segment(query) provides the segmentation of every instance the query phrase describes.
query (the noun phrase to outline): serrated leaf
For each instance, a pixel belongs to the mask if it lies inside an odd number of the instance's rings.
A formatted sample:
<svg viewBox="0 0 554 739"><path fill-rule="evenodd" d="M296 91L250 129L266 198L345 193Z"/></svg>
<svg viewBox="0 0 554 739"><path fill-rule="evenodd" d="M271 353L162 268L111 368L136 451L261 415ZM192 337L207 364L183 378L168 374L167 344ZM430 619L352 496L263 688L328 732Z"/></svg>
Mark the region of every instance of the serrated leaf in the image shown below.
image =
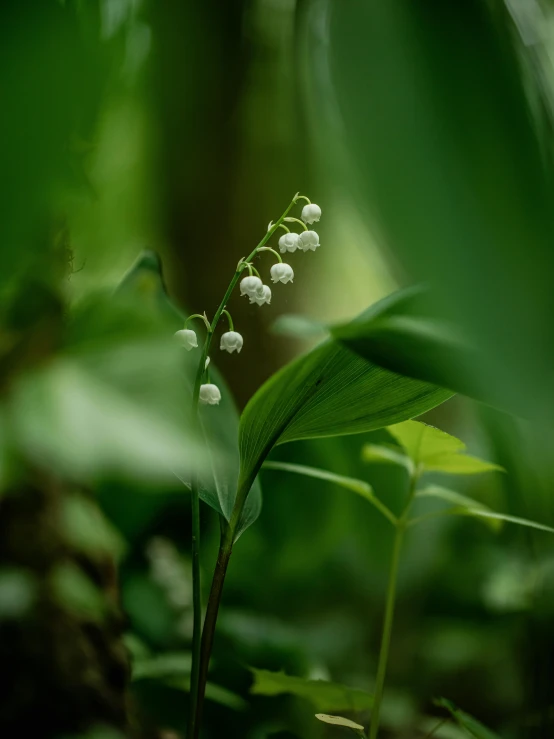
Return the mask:
<svg viewBox="0 0 554 739"><path fill-rule="evenodd" d="M500 739L499 735L493 732L472 716L464 711L458 708L450 701L443 698L439 698L434 701L436 705L446 709L460 726L468 731L473 738L478 739Z"/></svg>
<svg viewBox="0 0 554 739"><path fill-rule="evenodd" d="M254 678L254 683L250 690L251 694L271 696L290 694L306 699L313 705L315 709L322 712L333 711L363 711L371 708L373 700L371 695L361 690L335 683L321 680L309 680L299 677L289 676L282 672L273 672L266 670L251 668Z"/></svg>
<svg viewBox="0 0 554 739"><path fill-rule="evenodd" d="M302 465L270 461L264 463L263 468L290 472L321 480L332 483L352 491L356 493L368 501L374 506L393 523L397 522L390 510L376 497L370 484L365 481L349 477L343 476L321 469Z"/></svg>
<svg viewBox="0 0 554 739"><path fill-rule="evenodd" d="M316 718L320 721L328 724L340 726L351 729L357 732L357 733L364 732L364 727L361 725L354 722L349 719L339 716L332 715L319 713L320 714L315 714L315 719Z"/></svg>
<svg viewBox="0 0 554 739"><path fill-rule="evenodd" d="M249 402L241 418L239 443L241 459L240 485L246 484L254 477L267 455L275 445L295 440L358 433L376 429L420 414L451 397L451 392L438 387L397 375L367 362L331 339L286 366L267 381Z"/></svg>
<svg viewBox="0 0 554 739"><path fill-rule="evenodd" d="M408 421L403 423L387 427L387 430L403 448L415 466L424 471L433 471L451 474L477 474L489 471L505 471L500 466L463 453L466 447L462 441L438 429L418 421Z"/></svg>

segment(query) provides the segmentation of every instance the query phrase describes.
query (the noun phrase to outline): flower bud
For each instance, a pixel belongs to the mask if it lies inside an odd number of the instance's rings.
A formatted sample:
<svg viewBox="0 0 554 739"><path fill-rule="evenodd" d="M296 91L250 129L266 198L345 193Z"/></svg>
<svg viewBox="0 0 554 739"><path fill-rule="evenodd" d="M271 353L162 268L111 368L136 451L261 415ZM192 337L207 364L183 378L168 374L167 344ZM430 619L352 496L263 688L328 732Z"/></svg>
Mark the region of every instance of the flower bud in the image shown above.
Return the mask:
<svg viewBox="0 0 554 739"><path fill-rule="evenodd" d="M194 331L189 329L184 329L176 332L174 335L182 346L188 351L194 348L198 347L197 337Z"/></svg>
<svg viewBox="0 0 554 739"><path fill-rule="evenodd" d="M314 251L320 246L318 234L314 231L309 230L304 232L299 235L299 247L304 251L312 250Z"/></svg>
<svg viewBox="0 0 554 739"><path fill-rule="evenodd" d="M255 303L260 306L266 303L270 305L271 299L271 289L266 285L262 285L262 288L256 293L250 296L250 305Z"/></svg>
<svg viewBox="0 0 554 739"><path fill-rule="evenodd" d="M221 335L220 349L232 353L235 351L239 354L243 346L243 338L241 334L237 332L233 331L229 331Z"/></svg>
<svg viewBox="0 0 554 739"><path fill-rule="evenodd" d="M321 209L318 205L314 204L308 204L304 206L302 211L301 218L305 223L310 224L315 222L319 222L322 213Z"/></svg>
<svg viewBox="0 0 554 739"><path fill-rule="evenodd" d="M204 405L218 405L221 399L221 394L219 389L216 385L209 383L200 385L199 396L199 402Z"/></svg>
<svg viewBox="0 0 554 739"><path fill-rule="evenodd" d="M240 290L241 296L246 295L250 297L258 291L262 289L263 284L260 278L252 275L242 278L240 285Z"/></svg>
<svg viewBox="0 0 554 739"><path fill-rule="evenodd" d="M295 233L289 232L280 237L279 242L279 248L281 253L290 252L294 252L299 246L299 235Z"/></svg>
<svg viewBox="0 0 554 739"><path fill-rule="evenodd" d="M271 267L270 273L273 283L281 282L285 284L293 281L294 275L293 269L290 265L283 263L277 263Z"/></svg>

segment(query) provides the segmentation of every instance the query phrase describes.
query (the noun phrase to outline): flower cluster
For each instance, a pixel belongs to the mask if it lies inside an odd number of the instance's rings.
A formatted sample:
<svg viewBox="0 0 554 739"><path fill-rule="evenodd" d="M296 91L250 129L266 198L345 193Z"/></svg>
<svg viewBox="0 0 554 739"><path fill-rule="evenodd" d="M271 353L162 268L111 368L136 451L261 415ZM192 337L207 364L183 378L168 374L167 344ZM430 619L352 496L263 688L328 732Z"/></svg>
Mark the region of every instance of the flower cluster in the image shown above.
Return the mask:
<svg viewBox="0 0 554 739"><path fill-rule="evenodd" d="M276 224L270 223L265 237L247 258L240 260L235 275L227 292L227 297L238 281L242 273L247 269L249 274L240 280L240 294L249 298L250 304L262 305L271 303L272 293L270 287L262 282L261 276L252 264L253 259L261 252L266 251L270 252L279 260L270 268L270 276L273 283L292 283L294 276L292 267L282 261L280 254L266 245L270 237L281 227L285 232L278 241L280 253L299 251L314 251L320 246L318 234L306 226L319 222L322 212L318 205L311 203L307 197L297 194L288 208ZM209 358L207 354L213 333L222 314L226 314L229 324L229 330L221 335L220 350L240 353L244 344L242 335L234 330L232 318L223 302L210 325L206 315L195 314L186 319L184 329L176 332L175 337L188 352L199 346L196 333L187 327L188 322L195 318L203 319L207 329L207 335L204 347L204 365L200 368L197 382L205 376L206 382L199 385L198 402L204 405L218 405L221 399L221 394L217 386L210 383L208 370ZM302 208L301 219L288 216L290 209L299 199L303 199L308 203ZM301 224L303 230L299 233L291 232L284 222Z"/></svg>

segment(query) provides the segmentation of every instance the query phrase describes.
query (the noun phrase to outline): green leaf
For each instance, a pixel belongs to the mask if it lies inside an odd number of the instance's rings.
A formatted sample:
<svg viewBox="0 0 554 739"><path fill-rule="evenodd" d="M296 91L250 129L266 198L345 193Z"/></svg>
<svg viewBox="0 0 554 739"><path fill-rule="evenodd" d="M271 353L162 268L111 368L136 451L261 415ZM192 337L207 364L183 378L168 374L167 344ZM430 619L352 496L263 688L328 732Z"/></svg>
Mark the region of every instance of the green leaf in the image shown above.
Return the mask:
<svg viewBox="0 0 554 739"><path fill-rule="evenodd" d="M444 698L439 698L434 701L436 705L446 709L460 726L468 731L473 738L477 739L500 739L500 737L485 726L475 718L458 708L450 701Z"/></svg>
<svg viewBox="0 0 554 739"><path fill-rule="evenodd" d="M263 468L291 472L326 481L340 486L350 490L360 495L368 500L373 501L374 495L372 487L365 481L335 474L329 471L302 465L272 461L264 462Z"/></svg>
<svg viewBox="0 0 554 739"><path fill-rule="evenodd" d="M355 732L364 736L364 728L363 726L343 717L319 713L314 716L320 721L328 724L340 726L354 730Z"/></svg>
<svg viewBox="0 0 554 739"><path fill-rule="evenodd" d="M454 506L454 509L450 509L445 512L465 515L471 515L477 510L487 514L495 514L490 508L471 498L457 492L440 486L433 485L417 490L415 498L421 498L428 497L437 498ZM501 522L490 516L484 516L484 523L488 524L493 530L498 530L501 526Z"/></svg>
<svg viewBox="0 0 554 739"><path fill-rule="evenodd" d="M236 711L243 711L248 708L248 704L242 697L231 691L209 681L206 685L206 698L211 701L219 704ZM190 678L177 676L169 676L162 679L163 684L176 689L182 690L186 692L190 692Z"/></svg>
<svg viewBox="0 0 554 739"><path fill-rule="evenodd" d="M387 430L403 448L415 466L426 472L434 471L451 474L477 474L489 471L505 471L500 466L463 453L466 447L462 441L438 429L418 421L408 421L403 423L387 427Z"/></svg>
<svg viewBox="0 0 554 739"><path fill-rule="evenodd" d="M302 315L288 314L283 314L276 319L271 326L271 331L278 335L288 336L303 339L322 339L328 335L328 329L326 325L320 322Z"/></svg>
<svg viewBox="0 0 554 739"><path fill-rule="evenodd" d="M546 525L522 518L481 509L482 508L467 508L469 509L459 511L463 515L468 515L485 518L502 522L512 523L531 528L552 533L554 533L554 528Z"/></svg>
<svg viewBox="0 0 554 739"><path fill-rule="evenodd" d="M362 711L371 709L373 698L369 693L332 682L317 680L309 680L298 677L289 676L284 673L251 668L254 678L254 683L250 690L251 694L271 696L290 694L303 698L311 702L315 709L322 712L333 711Z"/></svg>
<svg viewBox="0 0 554 739"><path fill-rule="evenodd" d="M143 657L134 661L132 671L132 680L137 681L143 679L159 679L178 676L190 677L191 664L192 658L190 652L174 652L151 656Z"/></svg>
<svg viewBox="0 0 554 739"><path fill-rule="evenodd" d="M200 498L229 521L237 493L240 463L238 443L239 429L239 415L230 391L220 374L214 369L211 374L213 380L220 389L222 397L218 407L205 406L199 407L199 414L211 462L211 474L202 473L199 491ZM251 525L255 522L261 512L262 502L262 494L260 480L256 477L245 503L235 536L235 540Z"/></svg>
<svg viewBox="0 0 554 739"><path fill-rule="evenodd" d="M513 22L505 6L480 0L440 3L399 0L384 2L322 0L321 13L311 16L312 44L321 40L320 16L328 19L319 57L310 61L312 74L307 76L308 90L327 158L335 151L355 177L358 200L373 230L386 245L393 245L410 274L431 284L438 308L435 314L455 323L476 347L480 361L468 369L472 381L519 407L548 416L554 391L550 369L554 363L553 294L551 280L554 269L552 202L552 160L547 138L549 127L532 117L547 104L541 93L540 75L521 63L521 40L511 31ZM322 132L326 117L319 114L325 105L333 111L326 137Z"/></svg>
<svg viewBox="0 0 554 739"><path fill-rule="evenodd" d="M334 341L330 339L286 366L267 381L251 399L242 415L239 434L241 462L240 484L246 484L254 477L267 455L275 445L295 440L358 433L376 429L418 415L443 402L451 396L451 392L422 382L397 375L363 360Z"/></svg>
<svg viewBox="0 0 554 739"><path fill-rule="evenodd" d="M330 482L352 491L366 499L393 523L396 523L396 519L390 511L375 495L371 486L365 481L335 474L329 471L302 465L270 461L264 463L263 468L290 472Z"/></svg>

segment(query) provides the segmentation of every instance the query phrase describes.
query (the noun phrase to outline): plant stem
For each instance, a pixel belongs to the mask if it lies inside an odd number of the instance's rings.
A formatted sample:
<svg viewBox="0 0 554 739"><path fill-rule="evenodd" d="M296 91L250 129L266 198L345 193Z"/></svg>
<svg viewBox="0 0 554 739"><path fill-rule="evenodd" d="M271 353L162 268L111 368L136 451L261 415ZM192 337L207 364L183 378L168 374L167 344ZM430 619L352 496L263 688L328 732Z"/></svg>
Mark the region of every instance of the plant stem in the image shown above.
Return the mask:
<svg viewBox="0 0 554 739"><path fill-rule="evenodd" d="M200 666L197 699L193 729L190 739L198 739L202 720L204 698L210 659L213 645L218 614L227 570L232 551L233 539L229 526L222 533L220 547L211 586L202 633L200 657Z"/></svg>
<svg viewBox="0 0 554 739"><path fill-rule="evenodd" d="M205 689L205 682L221 594L228 562L232 549L235 527L231 531L230 545L225 551L226 558L222 576L219 570L220 566L221 548L212 586L205 625L208 629L206 639L202 636L200 561L200 513L198 477L193 473L191 481L192 519L192 545L193 613L192 661L191 670L190 705L187 736L191 739L198 736ZM281 225L290 210L296 202L296 196L281 216L244 261L240 262L208 329L197 371L193 390L192 409L193 421L199 429L198 414L198 403L200 388L205 372L205 365L213 336L227 303L245 268L252 269L250 262ZM214 584L217 580L219 590L214 593ZM217 595L216 606L213 600ZM208 623L208 612L211 619Z"/></svg>
<svg viewBox="0 0 554 739"><path fill-rule="evenodd" d="M371 715L371 725L369 739L376 739L379 727L380 711L386 674L396 597L396 587L400 556L401 549L405 532L405 524L398 522L396 526L386 599L386 604L378 666L374 699Z"/></svg>
<svg viewBox="0 0 554 739"><path fill-rule="evenodd" d="M369 739L377 739L379 727L380 714L387 668L394 615L396 596L396 589L401 551L408 522L408 518L420 473L417 464L410 476L410 482L408 496L401 516L396 520L392 554L387 589L385 611L377 673L373 705L371 713L371 719Z"/></svg>

